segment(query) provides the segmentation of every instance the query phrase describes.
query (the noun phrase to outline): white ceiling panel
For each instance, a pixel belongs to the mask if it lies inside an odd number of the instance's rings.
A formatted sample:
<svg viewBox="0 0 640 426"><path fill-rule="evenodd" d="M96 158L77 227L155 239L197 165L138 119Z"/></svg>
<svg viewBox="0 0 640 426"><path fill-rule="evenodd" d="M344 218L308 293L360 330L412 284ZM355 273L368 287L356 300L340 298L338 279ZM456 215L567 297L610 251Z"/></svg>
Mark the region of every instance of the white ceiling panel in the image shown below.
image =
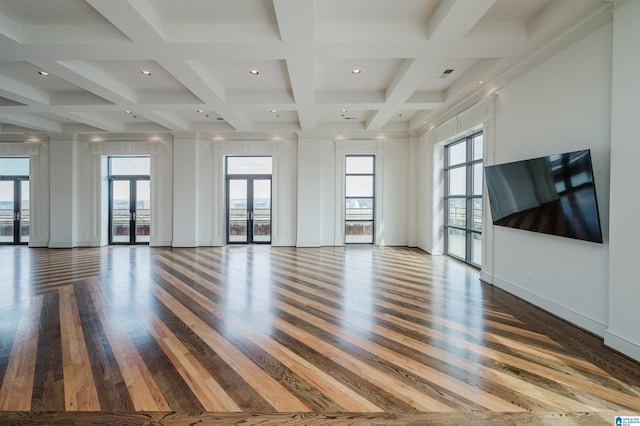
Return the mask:
<svg viewBox="0 0 640 426"><path fill-rule="evenodd" d="M276 18L272 0L178 0L153 0L151 4L166 22L177 25L190 24L265 24L276 24Z"/></svg>
<svg viewBox="0 0 640 426"><path fill-rule="evenodd" d="M2 0L0 3L0 13L22 25L73 25L102 24L109 23L84 0Z"/></svg>
<svg viewBox="0 0 640 426"><path fill-rule="evenodd" d="M344 131L374 134L388 130L420 131L432 124L463 99L481 99L493 87L505 84L504 76L525 68L547 48L557 48L560 36L570 40L572 32L610 19L613 2L604 0L0 0L0 134L27 131L50 133L76 131L130 132L143 133L162 129L174 132L215 132L218 138L235 132L238 140L254 132L309 132ZM51 72L49 78L38 75L40 70ZM440 77L446 69L452 70L445 79ZM260 71L258 76L250 75L252 69ZM141 70L151 71L151 76L142 75ZM353 69L363 70L354 76Z"/></svg>

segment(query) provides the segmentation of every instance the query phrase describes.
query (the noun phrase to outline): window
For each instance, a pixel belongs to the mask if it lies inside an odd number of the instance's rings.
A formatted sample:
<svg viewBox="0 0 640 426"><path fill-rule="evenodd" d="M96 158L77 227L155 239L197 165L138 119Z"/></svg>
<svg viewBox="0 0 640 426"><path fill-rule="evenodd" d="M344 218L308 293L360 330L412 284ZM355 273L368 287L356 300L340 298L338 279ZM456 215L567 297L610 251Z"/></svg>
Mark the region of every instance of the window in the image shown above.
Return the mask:
<svg viewBox="0 0 640 426"><path fill-rule="evenodd" d="M445 146L445 199L444 238L446 254L477 267L481 266L482 255L481 244L483 215L482 211L483 167L482 161L483 145L483 133L477 133Z"/></svg>
<svg viewBox="0 0 640 426"><path fill-rule="evenodd" d="M151 166L150 157L109 157L108 162L109 166L110 204L109 214L110 220L110 244L149 244L151 229L151 194L150 171Z"/></svg>
<svg viewBox="0 0 640 426"><path fill-rule="evenodd" d="M227 243L261 243L266 244L271 243L272 229L272 157L231 156L226 158L227 202Z"/></svg>
<svg viewBox="0 0 640 426"><path fill-rule="evenodd" d="M374 196L375 180L375 157L372 155L347 155L345 161L345 243L373 243L374 229L374 210L375 200Z"/></svg>
<svg viewBox="0 0 640 426"><path fill-rule="evenodd" d="M29 242L30 230L30 190L29 175L30 173L29 158L0 158L0 244L26 244Z"/></svg>

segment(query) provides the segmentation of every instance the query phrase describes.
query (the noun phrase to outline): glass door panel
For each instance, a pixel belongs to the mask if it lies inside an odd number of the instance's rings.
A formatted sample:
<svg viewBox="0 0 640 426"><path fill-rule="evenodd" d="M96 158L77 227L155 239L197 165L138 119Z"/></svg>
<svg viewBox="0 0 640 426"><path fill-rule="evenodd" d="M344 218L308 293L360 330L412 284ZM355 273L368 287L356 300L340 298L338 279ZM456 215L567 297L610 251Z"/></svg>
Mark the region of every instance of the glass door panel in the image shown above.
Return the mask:
<svg viewBox="0 0 640 426"><path fill-rule="evenodd" d="M248 235L248 179L229 179L228 184L228 242L232 242L236 243L241 242L249 242Z"/></svg>
<svg viewBox="0 0 640 426"><path fill-rule="evenodd" d="M20 234L19 243L29 243L30 227L30 188L29 181L21 180L20 183L20 213L19 217L20 221Z"/></svg>
<svg viewBox="0 0 640 426"><path fill-rule="evenodd" d="M271 179L255 179L253 182L252 212L253 211L252 219L253 241L256 242L271 242Z"/></svg>
<svg viewBox="0 0 640 426"><path fill-rule="evenodd" d="M151 195L150 180L136 180L135 212L134 221L135 219L135 241L138 243L150 243L150 229L151 219L150 210L151 200L150 193Z"/></svg>
<svg viewBox="0 0 640 426"><path fill-rule="evenodd" d="M0 243L14 243L16 215L15 210L15 205L14 180L8 180L6 181L0 181Z"/></svg>
<svg viewBox="0 0 640 426"><path fill-rule="evenodd" d="M130 203L131 195L130 180L112 180L112 205L111 240L112 243L129 243L131 239L131 208Z"/></svg>

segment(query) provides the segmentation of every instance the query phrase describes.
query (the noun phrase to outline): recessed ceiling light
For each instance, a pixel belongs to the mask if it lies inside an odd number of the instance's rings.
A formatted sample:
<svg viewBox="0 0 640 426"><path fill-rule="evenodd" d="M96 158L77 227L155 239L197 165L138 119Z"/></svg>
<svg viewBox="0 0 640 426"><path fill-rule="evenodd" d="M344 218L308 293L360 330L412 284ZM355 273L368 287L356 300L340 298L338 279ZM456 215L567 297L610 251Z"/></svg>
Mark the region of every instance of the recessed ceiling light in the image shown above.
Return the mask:
<svg viewBox="0 0 640 426"><path fill-rule="evenodd" d="M347 111L347 109L343 109L345 108L341 109L342 114L343 113L346 113Z"/></svg>
<svg viewBox="0 0 640 426"><path fill-rule="evenodd" d="M40 71L37 73L41 76L46 76L44 77L50 76L50 73L45 71Z"/></svg>
<svg viewBox="0 0 640 426"><path fill-rule="evenodd" d="M352 74L357 75L361 74L363 71L360 69L353 69L352 72Z"/></svg>
<svg viewBox="0 0 640 426"><path fill-rule="evenodd" d="M150 71L146 70L141 70L141 74L145 75L146 76L150 76L153 74Z"/></svg>
<svg viewBox="0 0 640 426"><path fill-rule="evenodd" d="M203 113L204 111L200 109L199 109L195 112L199 113Z"/></svg>
<svg viewBox="0 0 640 426"><path fill-rule="evenodd" d="M486 82L483 80L478 80L477 83L478 85L482 85Z"/></svg>
<svg viewBox="0 0 640 426"><path fill-rule="evenodd" d="M132 111L128 110L124 111L126 114L132 114Z"/></svg>
<svg viewBox="0 0 640 426"><path fill-rule="evenodd" d="M259 70L255 69L251 69L249 72L251 75L256 76L260 74Z"/></svg>
<svg viewBox="0 0 640 426"><path fill-rule="evenodd" d="M271 113L275 113L278 112L274 109L271 109L270 111Z"/></svg>

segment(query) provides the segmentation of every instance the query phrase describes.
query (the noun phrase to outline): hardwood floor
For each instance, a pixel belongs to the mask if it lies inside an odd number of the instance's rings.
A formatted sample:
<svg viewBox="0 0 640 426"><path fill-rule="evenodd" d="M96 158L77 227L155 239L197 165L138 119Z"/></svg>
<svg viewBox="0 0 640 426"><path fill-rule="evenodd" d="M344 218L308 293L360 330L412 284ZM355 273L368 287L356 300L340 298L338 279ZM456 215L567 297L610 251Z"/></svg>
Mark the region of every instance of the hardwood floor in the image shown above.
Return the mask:
<svg viewBox="0 0 640 426"><path fill-rule="evenodd" d="M614 424L615 415L640 415L640 365L603 347L601 340L497 289L480 283L477 272L443 257L433 258L417 249L360 247L307 249L243 246L216 248L180 249L119 246L87 249L53 250L5 246L0 248L0 424L427 424Z"/></svg>

